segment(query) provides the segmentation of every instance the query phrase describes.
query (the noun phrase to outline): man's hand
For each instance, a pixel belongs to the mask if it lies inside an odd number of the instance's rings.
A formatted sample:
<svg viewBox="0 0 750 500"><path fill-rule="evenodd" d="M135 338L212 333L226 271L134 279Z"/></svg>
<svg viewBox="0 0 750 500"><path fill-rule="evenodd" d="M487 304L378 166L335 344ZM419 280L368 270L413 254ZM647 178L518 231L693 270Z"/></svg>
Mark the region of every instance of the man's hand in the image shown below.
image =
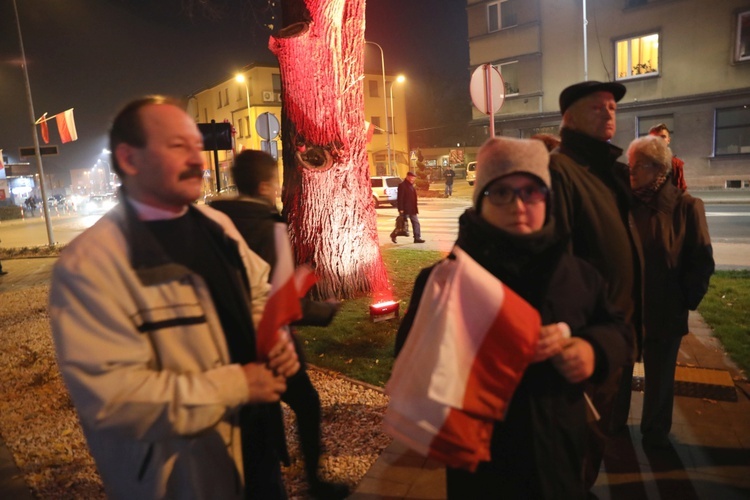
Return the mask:
<svg viewBox="0 0 750 500"><path fill-rule="evenodd" d="M242 368L247 380L250 397L249 403L269 403L279 401L282 393L286 391L286 378L280 375L275 375L273 371L261 363L249 363L242 366Z"/></svg>
<svg viewBox="0 0 750 500"><path fill-rule="evenodd" d="M299 360L293 343L288 333L284 331L284 334L276 345L272 348L269 354L268 368L272 370L274 373L288 378L295 374L300 368Z"/></svg>
<svg viewBox="0 0 750 500"><path fill-rule="evenodd" d="M573 337L566 341L562 352L552 358L552 362L555 367L569 383L577 383L585 381L593 374L595 366L595 356L593 348L589 342L577 337Z"/></svg>
<svg viewBox="0 0 750 500"><path fill-rule="evenodd" d="M570 338L570 329L566 323L555 323L553 324L545 325L541 327L540 336L536 351L532 359L532 363L544 361L562 352L565 339Z"/></svg>

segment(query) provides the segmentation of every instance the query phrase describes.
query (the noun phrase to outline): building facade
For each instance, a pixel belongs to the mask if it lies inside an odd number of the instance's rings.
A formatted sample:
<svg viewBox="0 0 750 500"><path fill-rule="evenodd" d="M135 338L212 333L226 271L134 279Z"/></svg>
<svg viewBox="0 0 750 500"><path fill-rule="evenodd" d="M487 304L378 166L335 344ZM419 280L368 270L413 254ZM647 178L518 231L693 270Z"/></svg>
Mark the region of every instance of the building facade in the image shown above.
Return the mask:
<svg viewBox="0 0 750 500"><path fill-rule="evenodd" d="M273 65L251 64L240 71L241 78L233 77L194 93L188 99L188 113L200 124L204 124L209 131L211 122L230 125L232 149L220 149L215 154L211 151L206 151L206 167L204 181L204 193L215 192L217 178L221 189L233 184L229 171L234 152L238 153L245 149L262 149L268 151L280 160L282 148L278 124L281 119L281 80L278 67ZM405 93L402 85L391 76L385 75L385 93L383 87L384 76L365 74L363 79L365 120L373 125L373 133L367 149L371 175L389 175L388 150L391 156L391 171L401 173L402 178L408 169L408 150ZM267 140L260 136L267 130L271 139ZM279 182L284 178L279 168Z"/></svg>
<svg viewBox="0 0 750 500"><path fill-rule="evenodd" d="M618 107L616 135L612 142L624 148L658 122L667 124L672 135L672 151L685 161L685 173L688 186L694 188L750 188L750 2L746 0L591 0L577 1L545 0L467 0L471 68L489 63L497 67L503 76L506 97L503 106L495 116L496 135L527 137L540 132L558 133L560 121L558 98L561 91L570 84L585 80L618 81L626 86L627 92ZM475 108L471 125L480 128L486 137L489 119Z"/></svg>

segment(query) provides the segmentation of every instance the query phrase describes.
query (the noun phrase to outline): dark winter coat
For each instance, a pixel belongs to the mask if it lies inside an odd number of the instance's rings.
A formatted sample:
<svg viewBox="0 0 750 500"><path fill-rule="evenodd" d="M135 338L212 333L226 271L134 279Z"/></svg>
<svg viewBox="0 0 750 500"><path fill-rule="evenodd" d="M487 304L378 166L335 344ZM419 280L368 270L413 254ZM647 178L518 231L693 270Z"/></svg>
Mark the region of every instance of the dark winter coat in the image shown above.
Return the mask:
<svg viewBox="0 0 750 500"><path fill-rule="evenodd" d="M667 181L647 204L636 199L633 209L633 214L643 248L645 277L644 296L644 323L647 336L666 339L682 336L688 333L688 310L695 310L707 291L710 277L714 270L714 259L702 200L691 196Z"/></svg>
<svg viewBox="0 0 750 500"><path fill-rule="evenodd" d="M417 194L416 189L412 183L407 180L403 180L398 186L397 203L399 212L402 212L407 215L413 215L418 214Z"/></svg>
<svg viewBox="0 0 750 500"><path fill-rule="evenodd" d="M252 251L257 254L270 265L273 271L276 261L276 252L274 234L274 224L285 221L277 210L266 201L260 198L245 197L234 199L221 199L211 202L211 207L217 209L230 217ZM337 310L337 306L331 303L314 301L304 299L300 302L303 310L303 318L293 325L320 326L327 326L332 320Z"/></svg>
<svg viewBox="0 0 750 500"><path fill-rule="evenodd" d="M631 347L635 356L641 344L642 285L641 252L637 232L633 227L630 211L632 200L627 166L616 161L623 151L607 142L599 141L578 132L563 128L561 132L561 146L551 154L550 163L554 209L560 234L569 234L572 253L594 266L608 283L610 301L625 313L626 321L633 326L638 344Z"/></svg>
<svg viewBox="0 0 750 500"><path fill-rule="evenodd" d="M543 325L563 321L569 324L573 335L586 339L595 350L596 364L592 382L602 381L626 362L629 330L621 314L614 309L607 300L604 281L595 269L567 252L567 242L556 235L553 222L549 222L542 231L530 235L516 236L491 226L470 209L461 216L457 244L475 260L540 311ZM491 446L492 462L482 463L471 481L489 481L494 491L484 491L483 496L496 499L504 494L509 498L581 498L585 496L581 473L587 423L583 384L569 385L549 361L530 365L514 395L504 421L495 423ZM396 341L396 354L400 351L411 327L425 285L432 268L422 270L417 279L409 308L399 329Z"/></svg>

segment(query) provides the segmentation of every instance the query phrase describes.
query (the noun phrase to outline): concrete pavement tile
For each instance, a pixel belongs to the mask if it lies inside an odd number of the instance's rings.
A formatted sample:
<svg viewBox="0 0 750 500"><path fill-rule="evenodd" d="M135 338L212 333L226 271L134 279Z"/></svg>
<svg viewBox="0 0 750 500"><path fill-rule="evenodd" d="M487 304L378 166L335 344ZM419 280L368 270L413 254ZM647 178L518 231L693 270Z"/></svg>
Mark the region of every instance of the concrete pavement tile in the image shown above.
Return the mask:
<svg viewBox="0 0 750 500"><path fill-rule="evenodd" d="M443 466L431 469L425 469L416 477L414 482L406 497L407 499L434 500L446 499L446 487L445 470Z"/></svg>

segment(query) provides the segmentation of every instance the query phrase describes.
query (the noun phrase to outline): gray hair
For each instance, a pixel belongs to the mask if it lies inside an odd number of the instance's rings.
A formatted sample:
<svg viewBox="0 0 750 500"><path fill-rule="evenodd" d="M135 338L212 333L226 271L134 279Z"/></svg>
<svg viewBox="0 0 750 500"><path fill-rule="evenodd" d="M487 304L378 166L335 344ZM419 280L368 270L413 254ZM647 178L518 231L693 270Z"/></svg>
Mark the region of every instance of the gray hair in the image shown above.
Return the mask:
<svg viewBox="0 0 750 500"><path fill-rule="evenodd" d="M671 150L660 136L646 135L632 141L628 148L627 153L628 159L633 158L645 161L658 168L660 174L665 174L672 170L672 154Z"/></svg>

